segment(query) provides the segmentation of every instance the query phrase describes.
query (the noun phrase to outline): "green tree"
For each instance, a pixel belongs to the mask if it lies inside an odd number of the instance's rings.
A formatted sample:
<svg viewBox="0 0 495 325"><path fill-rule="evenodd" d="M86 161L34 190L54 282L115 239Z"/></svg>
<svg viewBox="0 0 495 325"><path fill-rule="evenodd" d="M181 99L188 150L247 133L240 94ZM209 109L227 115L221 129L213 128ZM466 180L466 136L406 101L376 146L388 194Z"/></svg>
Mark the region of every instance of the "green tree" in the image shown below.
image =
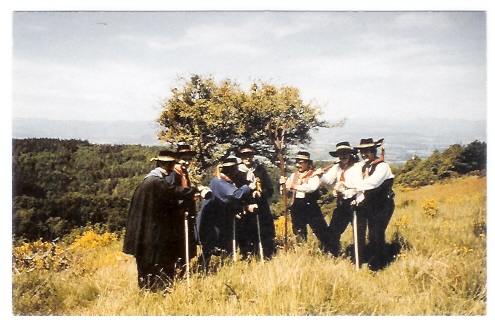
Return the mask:
<svg viewBox="0 0 495 325"><path fill-rule="evenodd" d="M487 143L476 140L469 144L462 153L459 158L455 165L455 169L461 173L467 173L476 170L482 171L486 171L487 159Z"/></svg>
<svg viewBox="0 0 495 325"><path fill-rule="evenodd" d="M303 145L311 142L310 130L322 127L329 127L327 123L318 119L321 112L319 107L311 103L304 103L297 88L285 86L279 87L263 82L253 83L246 93L238 84L228 79L216 83L212 77L193 75L188 81L183 78L179 80L182 84L177 88L171 90L172 96L163 103L161 114L157 121L163 128L159 134L160 139L173 145L183 141L188 143L198 151L199 167L203 170L217 163L221 157L243 143L249 143L272 162L276 161L273 147L267 135L267 129L270 122L286 126L285 143L287 148L293 145Z"/></svg>

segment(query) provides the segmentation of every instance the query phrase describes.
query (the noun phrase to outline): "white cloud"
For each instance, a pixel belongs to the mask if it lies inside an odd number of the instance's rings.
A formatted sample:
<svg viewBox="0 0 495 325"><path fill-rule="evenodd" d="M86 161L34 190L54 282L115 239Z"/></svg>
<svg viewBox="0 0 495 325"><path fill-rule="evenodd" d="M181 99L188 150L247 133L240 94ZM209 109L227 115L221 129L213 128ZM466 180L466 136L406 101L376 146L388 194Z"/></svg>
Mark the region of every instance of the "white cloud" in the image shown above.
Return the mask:
<svg viewBox="0 0 495 325"><path fill-rule="evenodd" d="M393 20L394 28L401 29L410 29L417 30L433 28L436 30L440 29L444 30L452 28L452 21L448 14L441 12L404 12L399 15Z"/></svg>
<svg viewBox="0 0 495 325"><path fill-rule="evenodd" d="M152 112L151 107L158 105L168 91L163 80L172 79L177 71L170 69L166 71L158 71L148 70L143 67L123 62L99 62L90 67L82 67L66 64L39 62L23 60L14 60L13 95L14 100L13 113L15 117L33 117L33 113L39 117L56 118L62 114L72 115L79 114L80 118L99 119L152 119L156 117L156 113ZM28 104L27 98L36 100L36 104ZM149 113L143 114L143 109Z"/></svg>
<svg viewBox="0 0 495 325"><path fill-rule="evenodd" d="M220 53L234 53L252 56L259 56L266 53L270 44L270 39L279 39L307 31L315 27L316 21L307 19L307 16L301 16L297 20L282 24L259 17L239 24L231 23L220 23L195 25L188 27L182 35L175 38L158 36L141 38L146 47L152 50L161 51L166 51L188 49L188 50L195 49L199 50L203 53L219 54ZM126 41L135 41L139 38L135 35L121 35L118 39Z"/></svg>

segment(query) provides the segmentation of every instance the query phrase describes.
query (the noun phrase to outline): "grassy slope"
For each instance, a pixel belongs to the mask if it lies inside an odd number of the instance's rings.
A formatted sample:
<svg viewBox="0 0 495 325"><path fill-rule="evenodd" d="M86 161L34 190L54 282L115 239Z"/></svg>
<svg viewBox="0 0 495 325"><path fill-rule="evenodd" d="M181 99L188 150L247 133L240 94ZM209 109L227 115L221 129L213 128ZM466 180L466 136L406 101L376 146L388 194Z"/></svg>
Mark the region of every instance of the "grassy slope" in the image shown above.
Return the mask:
<svg viewBox="0 0 495 325"><path fill-rule="evenodd" d="M414 190L396 190L396 210L387 230L387 239L402 242L403 248L395 260L381 272L371 272L365 267L357 272L347 258L334 259L319 252L314 236L307 244L292 247L287 253L281 252L269 262L262 263L256 260L233 263L229 260L220 266L217 273L206 277L198 273L192 274L189 288L185 280L178 282L172 293L166 296L138 291L134 258L121 253L121 241L80 253L78 265L59 273L50 272L43 274L35 272L13 276L13 314L98 315L485 315L487 290L486 245L486 178L469 177ZM343 248L352 243L351 226L343 235Z"/></svg>

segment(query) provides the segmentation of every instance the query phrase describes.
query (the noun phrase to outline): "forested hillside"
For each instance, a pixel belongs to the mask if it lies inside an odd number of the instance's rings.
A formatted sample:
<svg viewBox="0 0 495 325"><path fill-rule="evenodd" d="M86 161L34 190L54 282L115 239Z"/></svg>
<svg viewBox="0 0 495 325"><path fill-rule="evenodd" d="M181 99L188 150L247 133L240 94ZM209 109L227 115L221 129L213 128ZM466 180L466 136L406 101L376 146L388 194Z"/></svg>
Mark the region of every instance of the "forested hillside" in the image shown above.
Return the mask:
<svg viewBox="0 0 495 325"><path fill-rule="evenodd" d="M13 155L12 159L13 177L13 241L33 241L42 238L47 241L66 236L75 229L89 225L95 225L105 231L119 234L125 226L125 220L130 200L134 190L141 180L155 166L148 160L157 154L160 148L137 145L110 145L92 144L87 141L50 139L13 139ZM466 146L456 144L441 152L435 152L429 157L422 160L416 157L406 162L404 166L394 169L396 180L396 186L416 187L430 184L443 179L471 173L479 173L483 175L486 170L486 142L475 141ZM272 199L272 207L276 213L282 208L278 192ZM278 181L279 171L277 167L267 168L274 183ZM324 189L322 194L322 204L328 204L332 200L331 193ZM204 186L211 177L211 172L204 172ZM292 166L289 160L288 169Z"/></svg>
<svg viewBox="0 0 495 325"><path fill-rule="evenodd" d="M125 219L132 192L151 167L149 159L157 154L159 148L136 145L99 145L91 144L86 141L49 139L13 139L13 234L15 239L35 240L39 238L46 240L52 240L70 233L72 229L90 224L99 224L109 231L118 233L125 225Z"/></svg>

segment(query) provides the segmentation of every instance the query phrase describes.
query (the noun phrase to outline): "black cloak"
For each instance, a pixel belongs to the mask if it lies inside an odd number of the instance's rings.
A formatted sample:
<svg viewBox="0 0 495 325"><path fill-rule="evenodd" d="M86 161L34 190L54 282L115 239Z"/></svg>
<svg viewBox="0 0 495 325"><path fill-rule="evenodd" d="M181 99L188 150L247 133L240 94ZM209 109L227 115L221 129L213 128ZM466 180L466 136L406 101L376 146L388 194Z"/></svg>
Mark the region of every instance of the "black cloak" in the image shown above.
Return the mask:
<svg viewBox="0 0 495 325"><path fill-rule="evenodd" d="M196 187L184 187L176 186L167 182L163 174L157 173L155 169L145 178L135 190L128 215L123 248L123 252L135 256L139 270L140 266L161 266L167 274L173 278L173 269L175 264L180 257L185 244L184 231L177 231L183 228L184 218L177 213L178 205L178 200L192 199L197 191Z"/></svg>

